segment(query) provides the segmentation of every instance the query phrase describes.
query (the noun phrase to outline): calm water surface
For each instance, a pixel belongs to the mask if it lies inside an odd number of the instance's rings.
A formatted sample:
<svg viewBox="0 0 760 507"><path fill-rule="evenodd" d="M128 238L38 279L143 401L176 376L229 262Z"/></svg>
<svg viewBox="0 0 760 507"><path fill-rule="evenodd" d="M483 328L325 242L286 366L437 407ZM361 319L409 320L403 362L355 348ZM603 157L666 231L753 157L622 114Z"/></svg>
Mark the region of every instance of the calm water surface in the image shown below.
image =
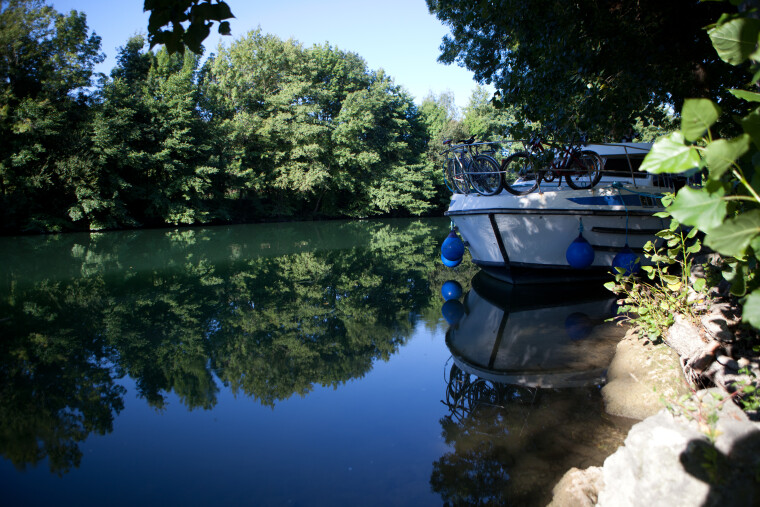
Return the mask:
<svg viewBox="0 0 760 507"><path fill-rule="evenodd" d="M212 505L397 505L486 504L545 505L551 498L551 489L567 468L598 465L620 445L630 423L603 416L598 388L622 329L603 323L613 310L609 296L597 287L513 287L493 282L466 261L454 271L441 266L439 247L449 228L447 219L278 224L0 239L0 482L3 505ZM464 294L445 302L440 289L448 279L458 283Z"/></svg>

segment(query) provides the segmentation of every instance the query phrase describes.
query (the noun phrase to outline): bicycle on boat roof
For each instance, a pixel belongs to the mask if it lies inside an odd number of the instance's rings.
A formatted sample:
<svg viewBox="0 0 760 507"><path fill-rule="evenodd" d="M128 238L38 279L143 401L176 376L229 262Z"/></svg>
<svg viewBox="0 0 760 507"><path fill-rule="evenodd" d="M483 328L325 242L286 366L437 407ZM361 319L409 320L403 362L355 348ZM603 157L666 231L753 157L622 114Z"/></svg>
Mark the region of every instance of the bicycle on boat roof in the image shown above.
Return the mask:
<svg viewBox="0 0 760 507"><path fill-rule="evenodd" d="M455 145L450 138L442 143L449 148L440 153L447 155L444 165L444 181L451 192L468 194L471 188L483 195L494 195L500 192L502 188L502 178L499 166L495 159L489 155L490 151L480 153L480 147L492 143L475 143L475 135L468 139L459 141Z"/></svg>
<svg viewBox="0 0 760 507"><path fill-rule="evenodd" d="M443 144L449 147L441 153L447 155L444 167L444 181L451 192L468 194L471 188L480 194L488 196L498 194L502 188L515 195L526 195L537 189L542 181L551 182L556 178L564 178L570 187L577 190L593 188L600 180L603 166L602 158L594 151L581 149L580 145L573 141L559 150L547 150L539 136L526 142L527 150L517 152L502 160L501 164L493 157L499 145L495 142L475 142L475 136L452 145L453 140L446 140ZM489 148L481 151L485 145Z"/></svg>
<svg viewBox="0 0 760 507"><path fill-rule="evenodd" d="M589 189L595 186L601 179L603 164L601 157L594 151L581 149L580 144L572 141L556 152L547 150L539 136L527 141L527 150L514 153L502 161L500 169L504 176L502 184L507 191L515 195L525 195L532 192L539 187L542 181L550 182L557 178L564 178L568 185L575 190ZM548 155L548 168L539 161Z"/></svg>

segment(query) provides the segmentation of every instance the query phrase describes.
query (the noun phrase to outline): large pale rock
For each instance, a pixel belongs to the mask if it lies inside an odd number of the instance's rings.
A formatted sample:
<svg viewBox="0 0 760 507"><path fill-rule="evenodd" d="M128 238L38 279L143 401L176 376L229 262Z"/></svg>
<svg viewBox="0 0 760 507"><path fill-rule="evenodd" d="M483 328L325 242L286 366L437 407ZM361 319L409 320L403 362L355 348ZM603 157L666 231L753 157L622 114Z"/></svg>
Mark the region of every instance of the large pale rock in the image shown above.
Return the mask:
<svg viewBox="0 0 760 507"><path fill-rule="evenodd" d="M760 500L760 486L755 475L760 465L760 431L756 423L750 422L742 412L730 402L720 402L706 390L699 393L702 400L700 412L690 414L703 419L701 425L698 421L674 416L665 410L635 425L629 433L624 445L605 461L602 473L604 486L598 497L598 505L604 507L650 507L660 505L708 506L737 505L757 505ZM710 414L717 415L717 423L711 428L705 422ZM705 435L712 428L713 444Z"/></svg>
<svg viewBox="0 0 760 507"><path fill-rule="evenodd" d="M613 360L608 369L607 382L602 391L606 412L613 415L642 420L656 413L664 407L661 400L678 399L681 395L689 392L677 355L667 345L655 345L639 340L634 333L630 332L619 343Z"/></svg>
<svg viewBox="0 0 760 507"><path fill-rule="evenodd" d="M599 494L598 505L614 507L668 505L701 506L709 494L710 486L686 472L681 465L679 457L692 440L701 440L701 436L682 426L673 424L672 416L665 410L632 427L625 441L625 445L606 460L603 469L604 488ZM665 500L676 498L675 502Z"/></svg>
<svg viewBox="0 0 760 507"><path fill-rule="evenodd" d="M554 497L548 507L592 507L597 504L598 492L603 489L603 484L602 471L601 467L590 467L584 470L573 468L567 472L553 490Z"/></svg>

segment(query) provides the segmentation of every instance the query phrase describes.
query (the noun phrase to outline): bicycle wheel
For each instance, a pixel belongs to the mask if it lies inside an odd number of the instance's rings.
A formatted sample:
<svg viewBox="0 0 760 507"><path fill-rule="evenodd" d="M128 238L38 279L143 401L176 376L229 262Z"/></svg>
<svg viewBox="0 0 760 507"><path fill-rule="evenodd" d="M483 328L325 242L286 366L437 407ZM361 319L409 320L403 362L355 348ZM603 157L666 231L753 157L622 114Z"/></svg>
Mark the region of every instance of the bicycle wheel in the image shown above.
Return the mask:
<svg viewBox="0 0 760 507"><path fill-rule="evenodd" d="M504 174L503 183L503 187L509 192L515 195L525 195L531 193L538 187L539 179L538 171L531 156L526 152L518 152L513 154L503 161L502 166L502 170Z"/></svg>
<svg viewBox="0 0 760 507"><path fill-rule="evenodd" d="M469 193L470 184L466 172L469 161L458 159L457 160L451 159L452 167L452 182L455 192L465 194Z"/></svg>
<svg viewBox="0 0 760 507"><path fill-rule="evenodd" d="M478 155L473 158L470 168L469 176L472 187L480 194L488 196L498 194L501 190L502 184L500 170L497 162L491 157L484 155Z"/></svg>
<svg viewBox="0 0 760 507"><path fill-rule="evenodd" d="M573 162L570 168L571 172L565 176L567 182L570 187L577 190L584 189L590 189L600 181L602 174L603 161L597 153L589 150L585 150L580 152L577 156L573 158Z"/></svg>
<svg viewBox="0 0 760 507"><path fill-rule="evenodd" d="M454 185L454 161L451 159L447 159L443 166L443 173L444 183L447 188L450 192L455 193L456 189Z"/></svg>

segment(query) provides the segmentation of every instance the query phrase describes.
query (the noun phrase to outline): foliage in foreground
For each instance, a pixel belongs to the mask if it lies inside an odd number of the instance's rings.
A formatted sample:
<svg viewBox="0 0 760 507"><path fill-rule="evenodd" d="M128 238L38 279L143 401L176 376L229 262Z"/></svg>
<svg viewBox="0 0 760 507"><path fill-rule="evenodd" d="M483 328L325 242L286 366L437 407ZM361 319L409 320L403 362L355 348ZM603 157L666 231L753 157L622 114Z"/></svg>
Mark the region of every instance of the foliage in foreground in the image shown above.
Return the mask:
<svg viewBox="0 0 760 507"><path fill-rule="evenodd" d="M731 89L726 97L739 100L743 106L743 114L734 118L739 134L728 138L718 138L714 131L722 113L721 107L714 101L707 99L690 99L685 101L681 114L681 129L657 141L642 165L642 169L655 173L703 172L707 178L701 188L683 187L667 210L679 222L703 232L705 245L722 256L730 267L726 277L731 283L732 294L743 299L743 320L756 328L760 327L760 279L756 277L760 248L760 144L760 93L746 89ZM750 60L750 70L754 73L749 88L754 90L760 77L758 38L760 34L760 20L750 18L745 14L725 14L707 31L721 60L736 67Z"/></svg>
<svg viewBox="0 0 760 507"><path fill-rule="evenodd" d="M626 320L635 325L653 342L660 341L674 321L674 316L678 314L690 317L692 321L696 321L695 303L704 298L705 278L700 278L691 286L689 279L693 262L693 256L701 250L701 243L697 236L698 230L694 228L687 232L682 229L677 220L671 220L669 228L659 232L657 244L651 241L644 246L645 256L653 264L640 267L645 273L645 278L633 275L622 268L617 268L615 282L606 282L605 287L623 297L619 312ZM658 214L664 218L670 215L666 212Z"/></svg>

